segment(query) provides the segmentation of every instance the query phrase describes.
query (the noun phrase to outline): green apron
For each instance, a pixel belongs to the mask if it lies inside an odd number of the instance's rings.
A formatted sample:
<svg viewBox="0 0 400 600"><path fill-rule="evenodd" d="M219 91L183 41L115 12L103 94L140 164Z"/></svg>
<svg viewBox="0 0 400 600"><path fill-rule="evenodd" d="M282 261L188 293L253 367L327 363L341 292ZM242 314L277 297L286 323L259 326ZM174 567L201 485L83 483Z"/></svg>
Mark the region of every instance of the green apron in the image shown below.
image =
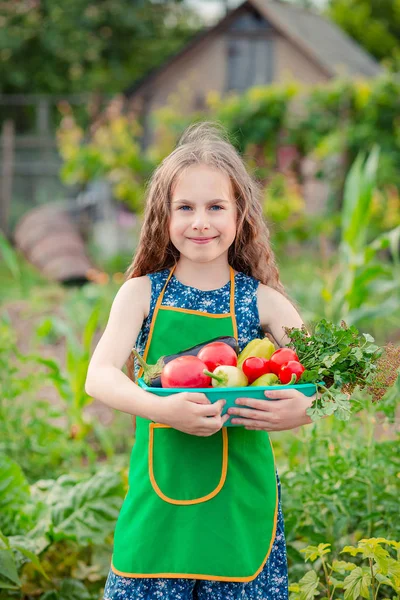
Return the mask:
<svg viewBox="0 0 400 600"><path fill-rule="evenodd" d="M260 573L269 555L275 537L278 501L276 475L274 457L268 433L263 431L250 431L240 427L224 428L209 437L190 435L143 418L137 418L136 440L131 455L128 491L119 515L114 536L114 550L111 568L118 575L135 578L184 578L227 581L251 581ZM144 354L146 360L152 364L162 355L172 354L219 336L238 336L234 306L235 290L234 270L230 267L230 314L211 314L161 305L166 287L173 273L172 269L156 305Z"/></svg>

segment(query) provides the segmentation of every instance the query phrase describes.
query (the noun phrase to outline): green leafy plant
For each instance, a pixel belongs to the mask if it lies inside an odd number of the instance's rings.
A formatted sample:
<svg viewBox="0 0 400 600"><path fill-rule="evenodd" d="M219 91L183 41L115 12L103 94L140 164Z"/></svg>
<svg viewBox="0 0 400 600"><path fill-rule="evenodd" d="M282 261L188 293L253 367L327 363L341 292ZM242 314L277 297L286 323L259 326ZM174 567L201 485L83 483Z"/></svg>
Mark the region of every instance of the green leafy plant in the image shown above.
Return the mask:
<svg viewBox="0 0 400 600"><path fill-rule="evenodd" d="M84 327L81 338L76 335L72 327L65 321L56 317L45 319L37 330L39 337L54 335L58 338L64 336L66 343L66 351L65 372L54 360L35 356L36 361L48 369L49 377L62 398L68 405L68 416L70 423L72 437L82 439L87 435L91 427L84 417L84 408L94 400L85 392L85 381L91 354L93 340L98 324L100 308L97 304L92 310Z"/></svg>
<svg viewBox="0 0 400 600"><path fill-rule="evenodd" d="M337 323L341 318L352 324L383 314L387 318L399 312L400 296L399 246L400 226L379 236L371 242L367 243L368 229L370 223L372 195L376 185L376 176L378 165L379 152L376 147L365 161L363 154L358 156L346 179L343 205L342 210L341 237L336 265L326 278L326 286L323 293L328 305L328 318ZM378 251L386 248L391 251L393 263L386 263L378 259Z"/></svg>
<svg viewBox="0 0 400 600"><path fill-rule="evenodd" d="M294 349L306 370L301 377L301 383L315 383L318 391L323 391L314 401L313 406L306 412L314 419L334 413L339 419L347 420L351 413L350 394L356 386L361 389L372 383L374 374L376 370L376 363L384 351L374 344L374 338L366 333L361 334L355 326L348 327L343 320L340 327L324 319L313 325L311 335L305 326L301 328L284 328L290 340L289 346ZM325 385L320 382L324 381Z"/></svg>
<svg viewBox="0 0 400 600"><path fill-rule="evenodd" d="M363 559L361 564L335 559L328 563L327 556L331 551L330 544L321 543L317 546L309 546L300 551L305 555L305 560L315 564L315 568L309 570L299 582L290 586L290 600L311 600L315 597L322 597L328 600L336 598L344 598L344 600L357 600L361 597L371 600L376 600L383 597L388 598L389 593L393 599L398 599L400 592L400 542L393 541L383 538L361 539L356 546L345 546L341 552Z"/></svg>
<svg viewBox="0 0 400 600"><path fill-rule="evenodd" d="M400 539L400 523L398 517L398 473L400 469L400 457L398 452L399 430L384 413L388 403L386 398L374 403L365 390L353 395L355 411L350 421L342 421L331 416L295 431L281 432L271 436L282 486L282 499L289 564L289 570L292 580L298 580L304 574L300 549L307 545L316 546L321 543L329 543L335 547L349 545L364 537L386 537L390 539Z"/></svg>
<svg viewBox="0 0 400 600"><path fill-rule="evenodd" d="M51 476L67 465L67 460L74 461L85 449L78 444L69 446L69 452L67 452L69 437L68 431L61 424L66 421L65 411L57 404L52 405L44 396L43 390L54 385L54 377L58 376L55 360L47 364L42 356L31 354L24 354L18 350L15 332L5 315L0 321L0 367L2 375L0 381L0 452L14 456L29 480L33 481L40 477L43 471L43 461L46 457L46 472ZM51 376L48 368L51 364Z"/></svg>
<svg viewBox="0 0 400 600"><path fill-rule="evenodd" d="M0 474L0 487L5 493L0 495L0 512L7 515L11 518L3 523L3 531L0 535L0 589L21 590L32 588L34 581L36 590L47 591L43 597L65 598L64 593L70 588L81 592L80 598L91 597L87 588L82 582L66 577L60 585L57 580L57 568L52 568L51 557L54 551L61 552L63 546L74 552L74 556L68 564L68 573L73 575L73 570L78 567L79 548L102 546L113 531L125 491L121 475L110 469L103 469L92 475L64 475L55 480L41 480L30 486L16 463L7 457L0 455L0 463L2 467ZM7 531L13 515L27 515L19 521L24 525L19 535L12 535ZM19 498L18 506L13 505L13 498ZM29 587L27 583L28 572L32 581Z"/></svg>

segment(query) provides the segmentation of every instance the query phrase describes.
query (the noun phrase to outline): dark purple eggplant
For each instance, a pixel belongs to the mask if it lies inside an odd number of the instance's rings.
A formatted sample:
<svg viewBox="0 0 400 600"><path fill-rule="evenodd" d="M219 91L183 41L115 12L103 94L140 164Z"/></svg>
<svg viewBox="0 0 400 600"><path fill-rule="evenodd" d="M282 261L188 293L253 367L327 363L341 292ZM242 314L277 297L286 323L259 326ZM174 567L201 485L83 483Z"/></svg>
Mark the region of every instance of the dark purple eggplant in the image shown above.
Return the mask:
<svg viewBox="0 0 400 600"><path fill-rule="evenodd" d="M161 373L164 366L175 358L188 355L197 356L198 352L205 346L210 343L217 342L223 342L227 344L235 350L236 354L239 354L239 349L237 340L233 337L229 336L222 336L207 341L175 354L161 357L155 365L148 365L134 347L132 352L144 371L142 376L146 384L152 387L161 387Z"/></svg>

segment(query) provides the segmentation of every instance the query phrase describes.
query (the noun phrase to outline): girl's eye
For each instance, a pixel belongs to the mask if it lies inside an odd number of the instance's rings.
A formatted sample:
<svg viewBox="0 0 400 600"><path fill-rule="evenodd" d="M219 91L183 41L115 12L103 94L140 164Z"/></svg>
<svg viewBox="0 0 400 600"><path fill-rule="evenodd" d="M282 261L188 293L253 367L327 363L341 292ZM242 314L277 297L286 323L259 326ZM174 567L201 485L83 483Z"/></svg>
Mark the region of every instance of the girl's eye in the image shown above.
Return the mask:
<svg viewBox="0 0 400 600"><path fill-rule="evenodd" d="M190 209L191 211L191 207L187 205L183 205L179 207L178 210L180 210L187 211L184 209ZM211 209L215 209L222 210L223 208L221 206L217 205L213 205L209 208Z"/></svg>

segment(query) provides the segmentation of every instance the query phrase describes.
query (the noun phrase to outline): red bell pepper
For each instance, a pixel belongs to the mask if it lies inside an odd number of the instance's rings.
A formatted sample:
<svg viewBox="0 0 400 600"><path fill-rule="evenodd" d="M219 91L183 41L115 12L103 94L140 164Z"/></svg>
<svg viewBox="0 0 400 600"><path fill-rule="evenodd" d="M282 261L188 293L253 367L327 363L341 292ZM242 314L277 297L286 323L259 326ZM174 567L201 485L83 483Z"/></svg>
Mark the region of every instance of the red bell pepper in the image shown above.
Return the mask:
<svg viewBox="0 0 400 600"><path fill-rule="evenodd" d="M249 357L243 362L242 369L245 375L247 376L249 384L250 384L263 375L272 372L270 367L269 360L259 357Z"/></svg>
<svg viewBox="0 0 400 600"><path fill-rule="evenodd" d="M298 361L289 361L286 365L282 366L278 374L278 376L282 384L293 384L298 382L301 376L305 370L304 366Z"/></svg>
<svg viewBox="0 0 400 600"><path fill-rule="evenodd" d="M299 362L299 359L296 353L292 349L288 348L280 348L276 350L270 358L270 365L271 371L277 375L279 375L280 369L286 364L290 361L295 361Z"/></svg>

